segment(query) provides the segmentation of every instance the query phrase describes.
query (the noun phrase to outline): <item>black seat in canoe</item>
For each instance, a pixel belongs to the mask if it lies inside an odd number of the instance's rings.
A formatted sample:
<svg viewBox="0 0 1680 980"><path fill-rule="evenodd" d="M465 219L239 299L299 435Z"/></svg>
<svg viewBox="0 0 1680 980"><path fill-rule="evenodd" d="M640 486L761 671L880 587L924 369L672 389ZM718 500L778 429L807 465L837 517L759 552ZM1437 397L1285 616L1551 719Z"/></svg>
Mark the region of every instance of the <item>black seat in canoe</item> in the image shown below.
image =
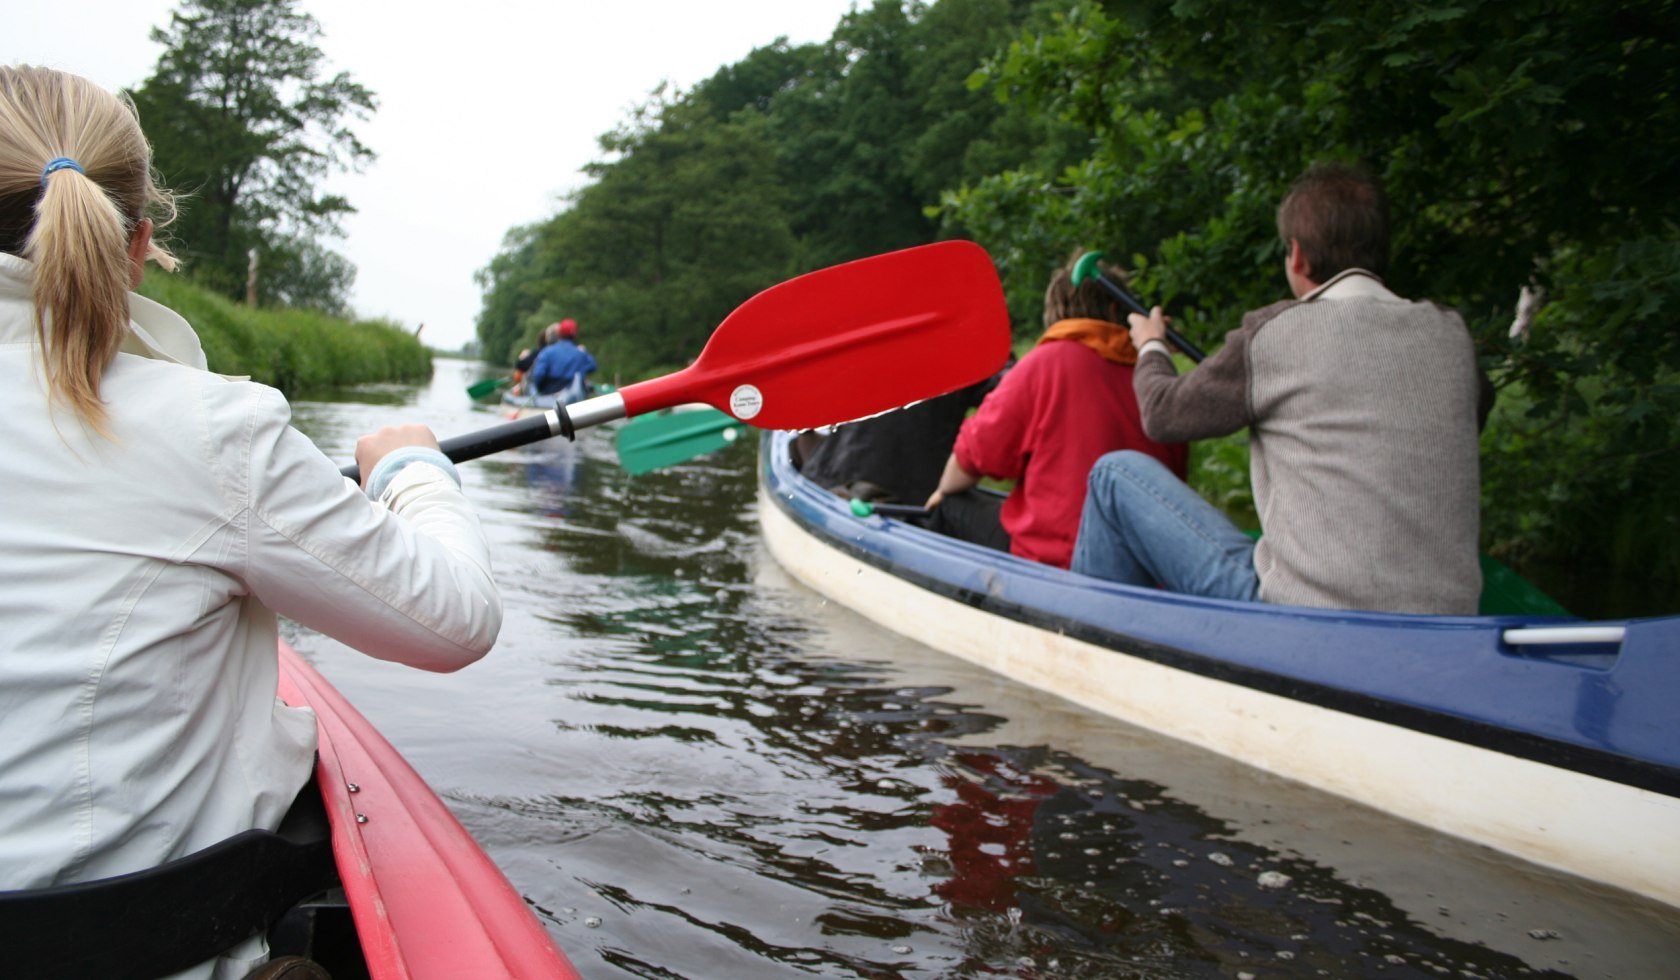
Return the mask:
<svg viewBox="0 0 1680 980"><path fill-rule="evenodd" d="M45 888L0 893L0 949L6 975L36 977L154 978L196 965L269 928L284 913L300 901L338 884L326 812L313 779L302 791L276 832L251 830L155 868L100 880Z"/></svg>

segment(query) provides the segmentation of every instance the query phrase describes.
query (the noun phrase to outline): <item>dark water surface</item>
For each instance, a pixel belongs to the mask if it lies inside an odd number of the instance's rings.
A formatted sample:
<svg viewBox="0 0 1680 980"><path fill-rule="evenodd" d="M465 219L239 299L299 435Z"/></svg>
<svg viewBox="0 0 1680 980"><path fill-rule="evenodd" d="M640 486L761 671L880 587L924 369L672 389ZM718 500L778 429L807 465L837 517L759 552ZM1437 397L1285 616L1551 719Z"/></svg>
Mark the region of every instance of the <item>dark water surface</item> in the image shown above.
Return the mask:
<svg viewBox="0 0 1680 980"><path fill-rule="evenodd" d="M1132 728L887 633L789 579L760 546L753 503L755 446L742 443L713 458L632 479L615 465L610 426L461 467L494 548L508 613L500 642L483 663L444 677L370 660L318 635L288 627L295 644L401 749L499 863L585 977L1667 977L1680 967L1680 913L1504 859ZM355 435L394 421L424 421L445 437L498 422L497 413L470 405L463 388L484 375L477 365L442 359L431 385L362 391L354 401L297 402L298 423L336 459L348 460Z"/></svg>

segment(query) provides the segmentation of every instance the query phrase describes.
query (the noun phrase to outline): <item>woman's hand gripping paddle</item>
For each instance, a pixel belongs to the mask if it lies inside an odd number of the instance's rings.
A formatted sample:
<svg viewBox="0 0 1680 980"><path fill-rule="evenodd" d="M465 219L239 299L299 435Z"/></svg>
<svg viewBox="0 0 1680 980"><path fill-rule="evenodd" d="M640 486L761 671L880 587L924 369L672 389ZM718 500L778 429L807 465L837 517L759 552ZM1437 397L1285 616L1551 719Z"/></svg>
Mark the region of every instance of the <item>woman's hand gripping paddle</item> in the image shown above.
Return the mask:
<svg viewBox="0 0 1680 980"><path fill-rule="evenodd" d="M1104 253L1098 251L1083 253L1076 263L1071 278L1076 287L1089 278L1095 279L1111 296L1132 311L1146 317L1150 316L1150 310L1123 288L1101 274L1098 264ZM1168 325L1166 329L1167 336L1174 346L1193 361L1199 363L1205 358L1204 352Z"/></svg>
<svg viewBox="0 0 1680 980"><path fill-rule="evenodd" d="M746 301L718 326L694 363L682 370L531 417L442 441L441 448L452 461L461 462L604 422L700 401L756 427L799 430L858 419L951 391L990 376L1006 362L1010 346L1010 328L1001 285L989 256L977 244L954 240L871 257L809 273L767 289ZM359 480L354 464L340 471Z"/></svg>

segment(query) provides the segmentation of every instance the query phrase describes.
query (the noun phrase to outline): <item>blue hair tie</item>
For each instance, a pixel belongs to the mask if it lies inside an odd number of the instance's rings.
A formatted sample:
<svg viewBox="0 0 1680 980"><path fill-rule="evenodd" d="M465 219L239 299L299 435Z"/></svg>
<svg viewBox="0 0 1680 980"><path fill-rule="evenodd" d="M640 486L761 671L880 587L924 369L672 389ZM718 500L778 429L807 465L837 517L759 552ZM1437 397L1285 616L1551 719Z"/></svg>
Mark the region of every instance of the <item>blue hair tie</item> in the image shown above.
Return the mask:
<svg viewBox="0 0 1680 980"><path fill-rule="evenodd" d="M41 172L41 187L46 188L48 176L59 169L71 169L85 176L85 171L77 161L71 158L62 156L55 158L47 163Z"/></svg>

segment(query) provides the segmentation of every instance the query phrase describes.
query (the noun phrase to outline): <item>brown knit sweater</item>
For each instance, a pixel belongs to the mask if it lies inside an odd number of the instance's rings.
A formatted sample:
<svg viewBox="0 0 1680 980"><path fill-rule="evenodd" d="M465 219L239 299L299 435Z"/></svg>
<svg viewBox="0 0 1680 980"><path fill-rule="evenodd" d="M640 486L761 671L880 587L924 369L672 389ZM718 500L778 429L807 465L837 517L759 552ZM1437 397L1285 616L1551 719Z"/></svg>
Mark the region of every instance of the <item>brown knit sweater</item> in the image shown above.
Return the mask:
<svg viewBox="0 0 1680 980"><path fill-rule="evenodd" d="M1247 426L1251 433L1251 479L1264 535L1254 555L1264 601L1323 607L1429 613L1474 614L1482 585L1476 548L1479 530L1479 403L1488 396L1464 322L1451 310L1394 296L1367 272L1348 270L1299 300L1285 301L1248 313L1220 350L1181 378L1169 358L1154 350L1142 357L1133 376L1146 432L1157 441L1174 442L1226 435Z"/></svg>

